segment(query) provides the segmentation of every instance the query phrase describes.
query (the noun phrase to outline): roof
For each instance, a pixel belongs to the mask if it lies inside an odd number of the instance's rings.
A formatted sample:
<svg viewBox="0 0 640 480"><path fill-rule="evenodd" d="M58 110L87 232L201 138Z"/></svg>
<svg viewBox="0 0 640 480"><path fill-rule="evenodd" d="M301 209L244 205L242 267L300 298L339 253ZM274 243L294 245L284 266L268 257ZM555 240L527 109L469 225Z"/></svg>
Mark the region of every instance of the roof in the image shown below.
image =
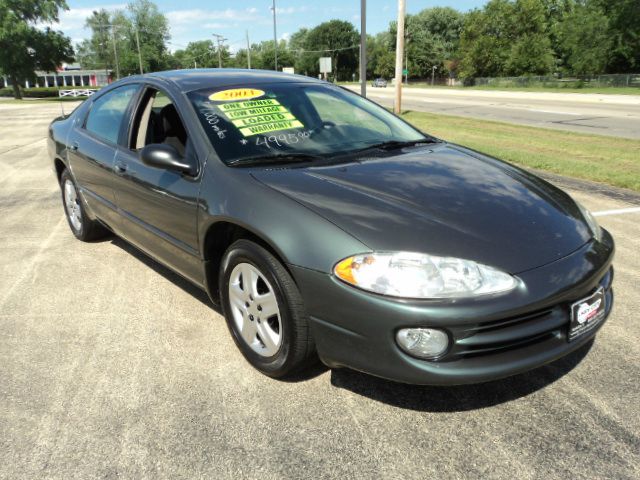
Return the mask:
<svg viewBox="0 0 640 480"><path fill-rule="evenodd" d="M182 91L191 91L206 88L241 85L251 86L266 83L306 82L311 83L323 83L311 77L267 70L229 69L213 69L190 69L156 72L148 74L148 76L165 79L174 82Z"/></svg>

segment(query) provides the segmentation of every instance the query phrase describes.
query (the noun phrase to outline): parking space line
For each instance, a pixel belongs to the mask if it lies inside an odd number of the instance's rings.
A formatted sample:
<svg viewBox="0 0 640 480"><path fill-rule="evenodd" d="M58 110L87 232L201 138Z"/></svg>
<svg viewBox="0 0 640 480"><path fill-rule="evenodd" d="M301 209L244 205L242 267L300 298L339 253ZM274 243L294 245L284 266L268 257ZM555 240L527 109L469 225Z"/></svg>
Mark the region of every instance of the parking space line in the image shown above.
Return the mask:
<svg viewBox="0 0 640 480"><path fill-rule="evenodd" d="M617 215L621 214L634 213L640 213L640 207L632 207L630 208L616 209L597 212L593 212L593 215L597 217L602 216Z"/></svg>

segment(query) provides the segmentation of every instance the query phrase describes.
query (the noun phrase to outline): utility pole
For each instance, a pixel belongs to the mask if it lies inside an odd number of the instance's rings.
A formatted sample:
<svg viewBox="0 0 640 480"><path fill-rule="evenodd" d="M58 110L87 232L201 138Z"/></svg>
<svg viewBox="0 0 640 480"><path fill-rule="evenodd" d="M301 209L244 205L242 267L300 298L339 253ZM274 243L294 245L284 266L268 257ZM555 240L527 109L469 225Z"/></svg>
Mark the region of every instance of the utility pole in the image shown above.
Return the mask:
<svg viewBox="0 0 640 480"><path fill-rule="evenodd" d="M247 51L247 55L248 69L251 69L251 50L250 46L249 35L248 30L246 30L246 35Z"/></svg>
<svg viewBox="0 0 640 480"><path fill-rule="evenodd" d="M211 34L216 38L218 47L218 58L219 68L223 68L222 67L221 46L222 42L228 40L221 35L213 33L215 34Z"/></svg>
<svg viewBox="0 0 640 480"><path fill-rule="evenodd" d="M114 52L116 71L116 80L120 79L120 75L118 58L117 51L115 35L115 30L114 25L111 25L112 37Z"/></svg>
<svg viewBox="0 0 640 480"><path fill-rule="evenodd" d="M406 9L405 0L398 0L397 38L396 39L396 54L395 77L395 92L394 113L399 114L401 113L402 81L404 49L404 33L405 13Z"/></svg>
<svg viewBox="0 0 640 480"><path fill-rule="evenodd" d="M140 70L140 74L144 74L142 62L141 50L140 48L139 35L138 28L136 25L135 30L135 35L138 52L139 66Z"/></svg>
<svg viewBox="0 0 640 480"><path fill-rule="evenodd" d="M366 84L367 80L366 76L367 64L366 39L366 0L361 0L361 28L360 51L360 71L361 93L361 97L366 97Z"/></svg>
<svg viewBox="0 0 640 480"><path fill-rule="evenodd" d="M274 43L274 48L275 58L274 62L275 66L275 70L278 71L278 47L277 43L276 22L276 7L275 0L272 0L273 23Z"/></svg>

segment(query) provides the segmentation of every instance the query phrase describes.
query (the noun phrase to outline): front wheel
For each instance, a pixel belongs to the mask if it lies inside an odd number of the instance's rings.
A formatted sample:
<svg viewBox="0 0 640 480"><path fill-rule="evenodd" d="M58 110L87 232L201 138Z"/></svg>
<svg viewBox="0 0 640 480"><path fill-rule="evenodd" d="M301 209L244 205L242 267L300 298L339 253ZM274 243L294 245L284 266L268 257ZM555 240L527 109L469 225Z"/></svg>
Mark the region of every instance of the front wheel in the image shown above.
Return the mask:
<svg viewBox="0 0 640 480"><path fill-rule="evenodd" d="M261 246L248 240L237 240L226 252L220 270L220 287L223 310L227 324L237 346L251 365L268 376L279 378L289 375L308 365L314 356L314 344L309 330L308 319L300 293L291 276L284 267L271 253Z"/></svg>

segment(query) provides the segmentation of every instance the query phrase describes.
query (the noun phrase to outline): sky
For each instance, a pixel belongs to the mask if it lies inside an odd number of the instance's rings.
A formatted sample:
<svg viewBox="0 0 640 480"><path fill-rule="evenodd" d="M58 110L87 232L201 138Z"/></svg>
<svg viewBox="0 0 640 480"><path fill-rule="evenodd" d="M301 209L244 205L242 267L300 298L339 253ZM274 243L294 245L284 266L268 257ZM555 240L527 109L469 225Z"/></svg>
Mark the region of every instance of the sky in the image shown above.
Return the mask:
<svg viewBox="0 0 640 480"><path fill-rule="evenodd" d="M169 20L171 33L169 48L173 51L184 48L190 41L212 39L212 32L227 37L227 44L233 52L245 47L247 30L252 43L273 39L273 28L271 8L272 0L153 0ZM302 27L313 27L332 18L349 21L360 29L360 0L320 0L310 1L276 0L278 38L285 39ZM66 0L71 10L61 13L61 22L53 27L69 36L75 44L90 36L90 32L84 28L85 19L96 9L104 8L110 10L126 8L127 0ZM367 0L367 32L373 34L385 30L397 14L397 2L393 0ZM462 11L482 6L486 0L453 0L417 1L407 0L407 13L416 13L422 9L437 6L450 6Z"/></svg>

